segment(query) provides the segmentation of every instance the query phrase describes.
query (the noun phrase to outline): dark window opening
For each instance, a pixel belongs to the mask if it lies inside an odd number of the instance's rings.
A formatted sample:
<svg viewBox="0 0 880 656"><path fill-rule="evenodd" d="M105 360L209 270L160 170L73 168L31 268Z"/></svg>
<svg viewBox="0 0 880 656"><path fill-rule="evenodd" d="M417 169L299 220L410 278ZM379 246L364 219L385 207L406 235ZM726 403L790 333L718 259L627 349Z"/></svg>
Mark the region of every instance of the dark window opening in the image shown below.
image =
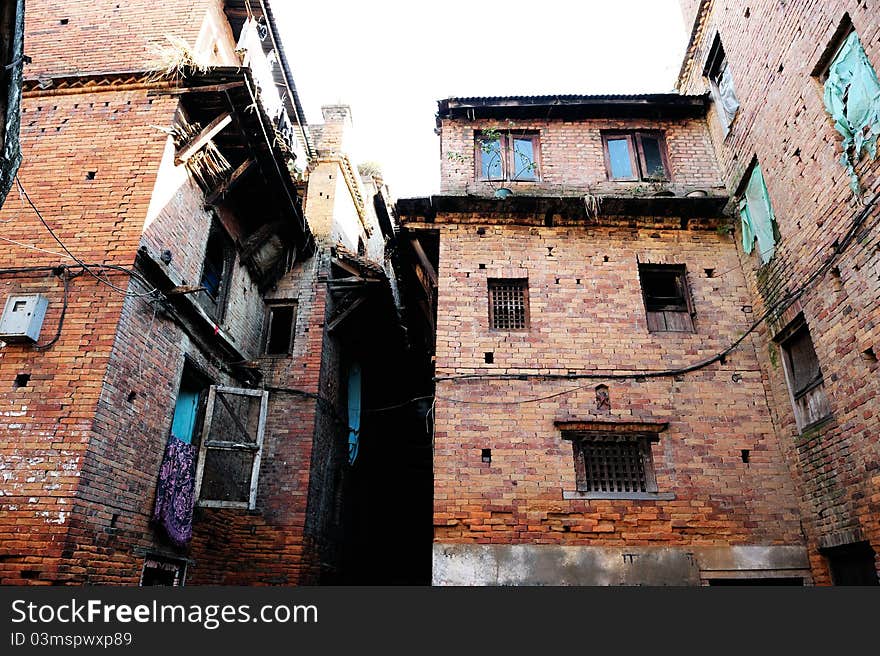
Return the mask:
<svg viewBox="0 0 880 656"><path fill-rule="evenodd" d="M660 132L604 132L602 136L605 153L607 179L623 181L664 181L670 179L665 140Z"/></svg>
<svg viewBox="0 0 880 656"><path fill-rule="evenodd" d="M14 380L13 389L17 389L28 386L29 382L30 382L31 374L27 373L21 373L17 374Z"/></svg>
<svg viewBox="0 0 880 656"><path fill-rule="evenodd" d="M800 430L824 419L832 413L824 389L824 382L818 358L814 348L809 330L802 316L799 316L783 334L782 338L778 340L783 353L783 362L789 389L791 393L797 423Z"/></svg>
<svg viewBox="0 0 880 656"><path fill-rule="evenodd" d="M537 181L539 177L540 144L538 135L533 133L512 134L493 131L485 133L478 133L475 139L475 157L478 179L489 181Z"/></svg>
<svg viewBox="0 0 880 656"><path fill-rule="evenodd" d="M267 326L264 353L268 355L289 355L292 351L295 332L296 310L296 303L287 304L270 304L267 309Z"/></svg>
<svg viewBox="0 0 880 656"><path fill-rule="evenodd" d="M828 561L834 585L839 586L880 586L876 566L876 554L868 542L859 542L821 550Z"/></svg>
<svg viewBox="0 0 880 656"><path fill-rule="evenodd" d="M639 273L647 317L648 329L652 332L694 332L692 305L686 277L686 269L684 265L639 265Z"/></svg>
<svg viewBox="0 0 880 656"><path fill-rule="evenodd" d="M492 456L491 449L487 448L483 448L485 449L481 449L481 458L482 462L487 463L491 463Z"/></svg>
<svg viewBox="0 0 880 656"><path fill-rule="evenodd" d="M186 562L152 556L148 556L145 560L140 583L141 586L165 586L178 587L184 585L186 568Z"/></svg>
<svg viewBox="0 0 880 656"><path fill-rule="evenodd" d="M206 292L201 295L203 300L203 306L215 320L220 321L223 317L228 292L234 254L234 248L230 239L216 223L212 228L208 238L200 284Z"/></svg>
<svg viewBox="0 0 880 656"><path fill-rule="evenodd" d="M646 435L628 435L591 433L574 439L573 444L577 485L578 492L591 493L652 493L657 491L650 445L650 437Z"/></svg>
<svg viewBox="0 0 880 656"><path fill-rule="evenodd" d="M716 34L703 74L709 79L711 94L720 121L726 134L739 108L740 104L736 95L731 71L722 45L720 40L720 36Z"/></svg>
<svg viewBox="0 0 880 656"><path fill-rule="evenodd" d="M489 323L492 330L524 330L528 328L528 281L524 279L489 279L488 283L489 299Z"/></svg>

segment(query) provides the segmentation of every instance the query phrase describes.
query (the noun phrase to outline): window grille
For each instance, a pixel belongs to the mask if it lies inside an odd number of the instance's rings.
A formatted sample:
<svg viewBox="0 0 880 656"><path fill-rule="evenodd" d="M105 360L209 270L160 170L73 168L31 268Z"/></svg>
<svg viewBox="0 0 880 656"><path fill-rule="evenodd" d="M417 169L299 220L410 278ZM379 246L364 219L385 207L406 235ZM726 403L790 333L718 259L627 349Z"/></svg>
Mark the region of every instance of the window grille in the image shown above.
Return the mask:
<svg viewBox="0 0 880 656"><path fill-rule="evenodd" d="M527 280L499 279L488 281L488 285L490 300L489 307L491 328L495 330L523 330L528 327Z"/></svg>
<svg viewBox="0 0 880 656"><path fill-rule="evenodd" d="M625 492L632 493L657 491L650 448L649 437L634 435L621 436L591 435L579 438L574 441L577 488L579 492L597 492L604 493Z"/></svg>

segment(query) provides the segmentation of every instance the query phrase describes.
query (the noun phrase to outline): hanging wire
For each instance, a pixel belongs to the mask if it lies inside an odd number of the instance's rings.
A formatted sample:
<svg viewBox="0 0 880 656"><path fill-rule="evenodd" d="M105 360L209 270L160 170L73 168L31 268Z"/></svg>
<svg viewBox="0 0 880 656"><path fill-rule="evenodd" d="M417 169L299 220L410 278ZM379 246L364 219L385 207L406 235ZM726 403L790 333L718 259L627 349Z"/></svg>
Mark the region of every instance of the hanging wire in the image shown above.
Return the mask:
<svg viewBox="0 0 880 656"><path fill-rule="evenodd" d="M149 296L158 292L158 288L152 287L147 292L131 292L115 285L107 279L95 273L93 268L100 270L107 269L120 270L138 279L149 287L148 283L138 273L117 265L108 265L104 264L93 267L89 266L74 254L57 235L32 200L23 185L18 175L16 173L15 180L21 193L42 224L67 255L83 268L90 275L101 283L126 296L143 297Z"/></svg>
<svg viewBox="0 0 880 656"><path fill-rule="evenodd" d="M61 270L59 274L63 282L63 294L62 309L59 317L57 329L53 338L49 341L43 344L34 344L33 349L39 351L47 350L59 341L61 336L69 304L69 294L70 290L69 285L71 277L70 273L67 267L63 265L60 268Z"/></svg>

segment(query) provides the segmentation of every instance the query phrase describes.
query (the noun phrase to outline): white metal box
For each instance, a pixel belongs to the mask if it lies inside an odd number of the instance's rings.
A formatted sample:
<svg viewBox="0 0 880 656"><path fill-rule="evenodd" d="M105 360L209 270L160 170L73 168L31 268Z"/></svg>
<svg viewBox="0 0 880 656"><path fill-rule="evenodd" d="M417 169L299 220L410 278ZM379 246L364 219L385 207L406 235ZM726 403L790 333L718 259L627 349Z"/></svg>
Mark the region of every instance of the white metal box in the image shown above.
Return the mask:
<svg viewBox="0 0 880 656"><path fill-rule="evenodd" d="M10 295L7 299L3 313L0 317L0 338L9 341L37 341L44 321L48 305L48 299L40 294L26 294L22 295Z"/></svg>

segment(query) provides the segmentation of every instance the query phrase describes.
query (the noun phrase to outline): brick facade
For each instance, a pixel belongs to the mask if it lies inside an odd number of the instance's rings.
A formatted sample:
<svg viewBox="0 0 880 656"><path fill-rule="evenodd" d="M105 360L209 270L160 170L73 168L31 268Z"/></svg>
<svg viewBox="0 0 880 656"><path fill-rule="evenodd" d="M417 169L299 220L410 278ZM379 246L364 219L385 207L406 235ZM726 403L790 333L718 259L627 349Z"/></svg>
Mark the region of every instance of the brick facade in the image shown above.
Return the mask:
<svg viewBox="0 0 880 656"><path fill-rule="evenodd" d="M485 195L500 183L474 183L473 142L478 131L509 122L479 117L483 104L502 114L494 99L464 99L477 107L475 119L443 115L439 118L444 152L461 152L466 156L444 158L442 196L400 201L399 208L410 236L438 241L434 484L434 584L700 584L719 578L790 578L812 581L801 532L797 495L771 419L759 340L750 336L720 361L716 357L745 333L757 315L722 208L726 200L704 118L639 117L599 118L537 120L517 115L514 130L537 131L540 141L540 179L535 182L504 182L514 193L508 200L482 200L465 194ZM622 433L661 425L651 449L657 492L633 496L624 493L584 494L579 486L571 432L579 428ZM659 184L608 180L600 131L611 129L661 131L667 144L668 182ZM639 265L683 266L693 309L693 332L649 331ZM489 280L527 280L527 330L499 330L491 327ZM575 197L588 193L600 200L594 210ZM540 113L526 97L516 111ZM677 374L665 373L704 361L710 364ZM589 98L583 100L585 113L597 111ZM714 210L696 204L715 199Z"/></svg>
<svg viewBox="0 0 880 656"><path fill-rule="evenodd" d="M29 84L23 105L21 182L57 236L85 263L125 267L103 273L118 289L102 284L65 256L22 197L14 193L3 208L0 289L8 293L40 292L51 301L40 341L46 343L58 327L63 303L62 263L71 265L67 309L58 341L43 352L26 343L7 343L0 351L2 446L0 582L43 584L139 584L146 557L186 564L185 581L198 584L297 584L337 578L342 548L348 440L344 370L354 351L342 337L330 334L327 320L351 301L330 295L336 243L323 239L317 249L299 243L294 263L271 285L260 283L243 256L252 233L279 206L242 202L236 194L250 185L285 184L276 178L253 175L211 203L187 167L175 162L176 143L159 128L170 128L187 101L165 92L173 82L143 76L144 54L171 33L191 45L198 59L216 65L238 64L236 44L221 1L212 0L161 7L144 3L28 3L28 41L41 44L24 75L29 80L53 78L53 83ZM159 473L184 370L208 384L270 391L255 509L196 507L191 544L176 548L152 519ZM329 234L338 235L363 236L378 263L387 265L384 234L372 203L379 186L354 179L353 186L337 186L326 199ZM224 273L225 310L212 316L200 293L174 293L200 284L212 224L227 234L236 251ZM267 302L297 303L291 353L264 357ZM298 228L295 207L283 216L283 236ZM262 193L283 199L294 183L286 189L275 186ZM250 152L259 152L261 133L254 132ZM47 267L33 272L10 271L23 265ZM366 335L374 321L359 324Z"/></svg>
<svg viewBox="0 0 880 656"><path fill-rule="evenodd" d="M493 184L475 180L474 171L475 135L486 129L510 130L513 134L538 132L540 136L540 155L538 162L539 182L515 181L508 184L516 193L543 195L575 195L586 192L597 194L642 192L650 186L645 183L609 183L605 171L601 131L650 129L662 131L666 140L670 169L670 179L666 186L684 192L697 189L708 190L722 187L721 178L704 120L666 121L633 118L629 119L589 119L585 120L517 119L511 123L502 120L480 119L466 123L445 122L441 133L441 194L491 193Z"/></svg>
<svg viewBox="0 0 880 656"><path fill-rule="evenodd" d="M763 267L755 256L740 255L757 312L776 306L826 261L862 211L867 211L864 226L853 243L835 258L834 270L825 272L792 306L775 313L760 331L757 353L770 391L768 398L775 427L798 487L802 517L817 582L830 582L828 563L818 549L863 540L880 554L880 494L877 400L880 387L877 377L878 322L877 227L878 162L865 157L856 168L868 208L854 201L845 167L840 164L841 139L823 105L821 81L812 75L847 13L875 70L880 71L879 29L875 7L856 1L777 3L716 1L705 2L679 81L683 93L700 93L708 86L703 69L716 35L720 37L741 106L726 135L715 111L709 111L709 130L726 186L731 193L737 190L745 170L755 156L762 168L781 234L774 257ZM832 416L827 422L801 432L796 424L778 345L772 340L802 311L820 363Z"/></svg>

